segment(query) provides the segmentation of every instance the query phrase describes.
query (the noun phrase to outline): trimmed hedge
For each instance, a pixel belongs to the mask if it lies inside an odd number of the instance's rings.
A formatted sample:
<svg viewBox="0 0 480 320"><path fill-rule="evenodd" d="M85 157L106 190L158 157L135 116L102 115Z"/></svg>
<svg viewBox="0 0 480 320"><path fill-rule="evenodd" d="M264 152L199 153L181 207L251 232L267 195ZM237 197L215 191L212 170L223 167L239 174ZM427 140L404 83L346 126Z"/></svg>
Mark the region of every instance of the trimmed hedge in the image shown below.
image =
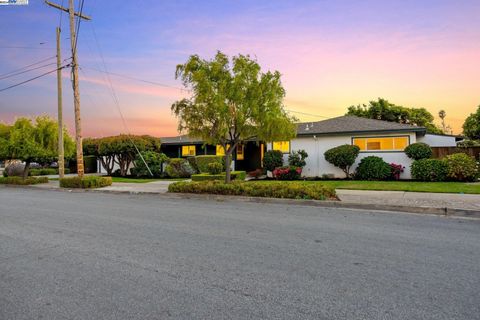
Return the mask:
<svg viewBox="0 0 480 320"><path fill-rule="evenodd" d="M447 179L448 169L448 165L445 160L435 159L422 159L420 160L416 160L412 163L411 168L411 174L413 179L423 181L430 181L435 182L444 181Z"/></svg>
<svg viewBox="0 0 480 320"><path fill-rule="evenodd" d="M283 165L283 154L281 151L277 150L267 150L269 151L265 152L263 162L264 166L267 171L273 171L275 168L284 166Z"/></svg>
<svg viewBox="0 0 480 320"><path fill-rule="evenodd" d="M206 173L202 173L200 174L196 174L191 176L192 181L213 181L215 180L220 181L224 181L226 173L214 174L214 175ZM241 181L245 180L246 176L246 172L244 171L232 171L231 174L231 179L233 180L237 180Z"/></svg>
<svg viewBox="0 0 480 320"><path fill-rule="evenodd" d="M433 152L431 148L428 144L424 143L413 143L406 147L404 151L408 157L414 160L416 160L427 159L431 157Z"/></svg>
<svg viewBox="0 0 480 320"><path fill-rule="evenodd" d="M32 176L54 175L55 175L59 173L58 168L42 168L40 169L30 169L29 171L29 175ZM64 171L65 174L69 174L70 172L69 168L65 168Z"/></svg>
<svg viewBox="0 0 480 320"><path fill-rule="evenodd" d="M48 178L46 177L26 177L28 178L24 179L21 177L16 176L12 176L10 177L0 177L0 184L19 185L30 185L44 183L48 183Z"/></svg>
<svg viewBox="0 0 480 320"><path fill-rule="evenodd" d="M248 182L234 181L228 184L218 181L197 182L193 181L191 182L179 182L168 185L168 191L174 193L188 193L207 194L232 195L258 197L284 198L295 199L312 199L316 200L337 199L334 187L329 187L319 184L306 184L294 182L290 183L272 182L267 183L263 182Z"/></svg>
<svg viewBox="0 0 480 320"><path fill-rule="evenodd" d="M208 173L213 175L218 174L220 174L223 170L223 166L221 163L215 162L211 162L213 163L209 163L207 167L208 171Z"/></svg>
<svg viewBox="0 0 480 320"><path fill-rule="evenodd" d="M208 165L211 163L218 163L222 165L222 169L224 166L224 158L223 156L211 155L201 155L195 157L196 163L197 168L200 173L208 173Z"/></svg>
<svg viewBox="0 0 480 320"><path fill-rule="evenodd" d="M356 178L362 180L385 180L391 176L391 168L389 164L384 161L381 157L373 156L367 156L361 160L357 168L356 174Z"/></svg>
<svg viewBox="0 0 480 320"><path fill-rule="evenodd" d="M81 188L85 189L90 188L99 188L109 186L112 184L112 177L88 176L84 176L83 178L77 177L72 177L64 178L60 179L60 187L65 188Z"/></svg>
<svg viewBox="0 0 480 320"><path fill-rule="evenodd" d="M344 144L346 145L341 145L330 149L325 152L324 155L326 161L343 170L346 175L346 178L350 178L350 170L351 166L355 163L355 161L359 154L360 150L359 146Z"/></svg>

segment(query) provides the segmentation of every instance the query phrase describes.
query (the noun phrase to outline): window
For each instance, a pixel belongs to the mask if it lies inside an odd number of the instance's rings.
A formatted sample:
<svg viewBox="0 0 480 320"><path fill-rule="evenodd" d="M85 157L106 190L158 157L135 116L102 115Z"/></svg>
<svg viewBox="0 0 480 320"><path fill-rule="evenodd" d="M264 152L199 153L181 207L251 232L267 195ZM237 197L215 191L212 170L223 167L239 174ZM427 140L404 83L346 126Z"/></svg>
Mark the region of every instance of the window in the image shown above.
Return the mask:
<svg viewBox="0 0 480 320"><path fill-rule="evenodd" d="M237 149L236 152L237 156L236 159L239 160L244 160L244 145L237 145Z"/></svg>
<svg viewBox="0 0 480 320"><path fill-rule="evenodd" d="M195 156L196 154L196 149L195 145L189 145L185 146L182 146L182 157L191 156Z"/></svg>
<svg viewBox="0 0 480 320"><path fill-rule="evenodd" d="M223 156L225 155L225 150L222 145L216 145L216 155ZM230 144L227 144L227 150L230 146Z"/></svg>
<svg viewBox="0 0 480 320"><path fill-rule="evenodd" d="M399 137L380 137L358 138L352 138L352 143L360 148L361 151L376 151L374 150L383 151L404 151L405 147L409 145L409 136L401 136Z"/></svg>
<svg viewBox="0 0 480 320"><path fill-rule="evenodd" d="M290 151L290 141L275 141L272 143L273 149L273 150L277 150L282 152L283 153L289 153Z"/></svg>

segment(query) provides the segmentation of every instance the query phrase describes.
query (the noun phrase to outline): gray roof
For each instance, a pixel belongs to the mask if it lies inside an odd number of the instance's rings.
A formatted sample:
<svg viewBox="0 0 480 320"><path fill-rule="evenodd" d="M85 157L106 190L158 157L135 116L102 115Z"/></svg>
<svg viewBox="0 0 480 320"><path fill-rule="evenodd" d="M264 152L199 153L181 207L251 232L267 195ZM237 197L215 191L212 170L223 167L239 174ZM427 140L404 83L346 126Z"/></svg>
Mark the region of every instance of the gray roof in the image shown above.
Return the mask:
<svg viewBox="0 0 480 320"><path fill-rule="evenodd" d="M204 142L203 140L196 138L191 137L187 135L179 135L181 136L169 137L165 137L161 138L161 143L164 144L203 144Z"/></svg>
<svg viewBox="0 0 480 320"><path fill-rule="evenodd" d="M370 119L353 116L342 116L338 117L316 122L311 122L299 123L297 126L297 135L323 135L334 134L357 133L382 132L391 132L406 131L423 132L427 131L424 127L420 127L407 124L402 124L394 122L390 122L381 120Z"/></svg>

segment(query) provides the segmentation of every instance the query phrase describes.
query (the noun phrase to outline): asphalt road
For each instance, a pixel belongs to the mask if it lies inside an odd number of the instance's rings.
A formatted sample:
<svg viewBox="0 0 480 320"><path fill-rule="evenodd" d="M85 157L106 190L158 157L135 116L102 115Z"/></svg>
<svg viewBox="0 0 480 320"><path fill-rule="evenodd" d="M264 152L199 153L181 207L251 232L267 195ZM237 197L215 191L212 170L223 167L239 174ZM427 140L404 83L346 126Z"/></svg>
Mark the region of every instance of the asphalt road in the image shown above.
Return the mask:
<svg viewBox="0 0 480 320"><path fill-rule="evenodd" d="M210 201L165 199L152 196L135 196L0 188L0 319L294 319L462 319L469 320L480 319L480 221L396 213L370 213L365 211L236 202L232 203Z"/></svg>

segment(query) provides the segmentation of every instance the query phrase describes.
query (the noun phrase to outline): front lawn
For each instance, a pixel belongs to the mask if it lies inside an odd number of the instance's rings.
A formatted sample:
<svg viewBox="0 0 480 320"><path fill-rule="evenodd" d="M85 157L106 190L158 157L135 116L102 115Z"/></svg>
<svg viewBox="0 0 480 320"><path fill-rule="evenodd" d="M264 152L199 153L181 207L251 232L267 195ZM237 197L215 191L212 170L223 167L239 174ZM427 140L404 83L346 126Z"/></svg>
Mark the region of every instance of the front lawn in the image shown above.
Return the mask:
<svg viewBox="0 0 480 320"><path fill-rule="evenodd" d="M321 181L303 181L300 183L309 184L320 184L338 189L363 190L397 191L416 192L449 193L480 194L480 183L447 182L428 182L406 181L363 181L341 180L323 180ZM268 181L263 181L263 183L270 183L274 182L270 180ZM291 183L288 181L284 181L284 183Z"/></svg>
<svg viewBox="0 0 480 320"><path fill-rule="evenodd" d="M159 179L161 178L155 179L133 178L123 177L122 177L112 177L112 181L118 183L147 183L157 181L181 181L186 179L177 178L179 179Z"/></svg>

